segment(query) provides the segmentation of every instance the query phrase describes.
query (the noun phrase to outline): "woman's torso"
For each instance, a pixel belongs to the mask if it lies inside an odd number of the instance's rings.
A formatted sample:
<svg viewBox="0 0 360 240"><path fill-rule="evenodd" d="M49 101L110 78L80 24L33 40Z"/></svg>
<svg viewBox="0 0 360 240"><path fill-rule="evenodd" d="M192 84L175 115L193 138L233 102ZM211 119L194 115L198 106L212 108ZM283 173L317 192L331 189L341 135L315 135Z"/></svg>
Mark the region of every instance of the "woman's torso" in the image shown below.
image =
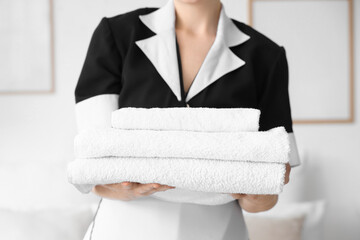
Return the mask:
<svg viewBox="0 0 360 240"><path fill-rule="evenodd" d="M151 50L145 54L146 46L140 49L136 42L145 39L155 41L156 34L140 21L139 15L152 13L157 8L142 8L137 10L114 17L103 20L94 34L92 43L80 77L76 92L76 99L77 103L90 98L94 100L99 96L106 94L117 96L117 107L185 107L188 103L190 107L242 108L259 108L259 96L268 72L273 63L272 55L278 55L279 47L249 27L235 20L233 25L251 35L252 41L245 40L247 35L238 35L229 31L228 36L240 36L230 41L239 41L238 45L227 48L224 42L217 42L217 49L223 49L225 53L219 52L221 56L209 57L206 68L218 60L220 64L214 64L214 69L208 68L210 73L202 72L201 78L195 79L199 85L191 84L190 89L197 91L186 101L187 93L184 88L184 83L181 77L181 61L177 44L177 64L179 64L179 72L164 72L170 74L178 74L181 79L177 82L170 78L165 78L161 68L157 68L157 63L148 58L151 54ZM145 197L131 201L119 201L103 198L93 222L90 226L84 240L90 239L95 240L129 239L184 240L199 239L214 240L247 240L248 236L241 209L236 200L223 205L209 206L197 204L168 202L151 197ZM97 47L100 41L108 41L109 46L102 54L92 49ZM114 61L122 61L118 70L115 65L94 71L94 66L105 66L105 62L100 65L100 61L107 61L107 64L114 64ZM211 78L216 81L209 82L204 76ZM260 128L269 128L266 124L261 124ZM181 95L180 99L175 93L179 90ZM107 79L105 84L98 79ZM229 65L238 67L229 69ZM106 38L100 39L102 33ZM172 60L169 64L175 64ZM119 56L114 53L118 52Z"/></svg>
<svg viewBox="0 0 360 240"><path fill-rule="evenodd" d="M95 219L89 227L84 240L90 239L90 234L92 240L104 239L109 240L121 239L130 240L138 240L142 239L153 240L238 240L248 240L248 235L241 208L236 200L222 205L211 206L189 203L181 203L169 202L150 197L146 197L129 202L106 199L102 199L98 206L98 210ZM192 82L191 77L196 78L193 73L197 71L201 64L200 62L195 66L185 65L189 68L184 67L183 61L192 56L184 55L184 53L191 54L191 51L183 51L182 58L177 37L176 42L180 78L182 89L182 93L186 95L189 88ZM204 56L209 48L205 46L202 50ZM186 73L188 77L185 81L183 77ZM182 45L190 43L185 41ZM213 42L210 38L209 42Z"/></svg>

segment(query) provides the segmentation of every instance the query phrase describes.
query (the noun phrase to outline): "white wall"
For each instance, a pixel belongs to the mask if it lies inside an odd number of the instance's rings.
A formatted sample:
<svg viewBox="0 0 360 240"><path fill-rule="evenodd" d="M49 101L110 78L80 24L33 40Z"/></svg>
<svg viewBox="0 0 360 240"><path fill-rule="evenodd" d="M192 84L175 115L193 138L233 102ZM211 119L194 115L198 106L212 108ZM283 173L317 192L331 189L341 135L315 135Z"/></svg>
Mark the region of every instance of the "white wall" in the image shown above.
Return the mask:
<svg viewBox="0 0 360 240"><path fill-rule="evenodd" d="M17 205L63 204L72 203L81 204L85 202L98 201L93 195L83 195L76 191L74 187L66 182L65 171L67 162L71 161L73 157L73 138L76 132L73 108L74 104L73 91L83 63L92 32L103 16L111 16L146 5L146 1L135 0L126 2L113 0L94 1L76 0L78 1L63 0L55 2L56 93L49 95L24 95L0 96L0 206ZM356 240L360 234L360 177L358 173L360 169L360 125L358 121L360 106L360 100L356 98L356 119L354 124L305 125L293 125L299 147L306 155L310 170L307 175L307 190L303 198L308 199L326 198L328 205L325 222L325 240ZM224 4L231 3L232 7L227 8L229 15L239 20L247 22L246 0L236 1L226 0ZM360 1L355 1L355 43L358 43L360 31ZM147 6L161 6L165 1L151 1ZM360 50L355 44L355 63L359 60ZM355 77L360 75L359 64L355 64ZM356 84L355 92L360 93L360 84Z"/></svg>

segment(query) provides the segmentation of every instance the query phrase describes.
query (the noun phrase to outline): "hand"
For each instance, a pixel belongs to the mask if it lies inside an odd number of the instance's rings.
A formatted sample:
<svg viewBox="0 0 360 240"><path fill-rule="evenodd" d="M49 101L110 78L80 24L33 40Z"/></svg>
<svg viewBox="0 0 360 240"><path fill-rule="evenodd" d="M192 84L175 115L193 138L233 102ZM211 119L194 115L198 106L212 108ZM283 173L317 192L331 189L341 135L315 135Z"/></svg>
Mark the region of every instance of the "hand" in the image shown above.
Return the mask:
<svg viewBox="0 0 360 240"><path fill-rule="evenodd" d="M135 182L122 182L120 183L100 185L93 186L92 192L99 196L107 198L120 200L127 201L136 199L141 197L148 196L156 192L163 191L167 191L165 190L176 188L168 185L163 185L156 183L143 184Z"/></svg>
<svg viewBox="0 0 360 240"><path fill-rule="evenodd" d="M233 198L237 199L238 202L242 209L246 210L248 212L254 213L268 210L275 206L278 200L278 195L274 194L275 195L270 195L250 194L231 194Z"/></svg>
<svg viewBox="0 0 360 240"><path fill-rule="evenodd" d="M271 195L249 194L245 194L240 193L236 194L230 194L233 198L238 200L239 203L242 208L249 212L256 212L265 211L270 209L275 206L278 200L278 195ZM284 185L288 184L290 177L291 166L288 162L286 165L286 170L284 180Z"/></svg>

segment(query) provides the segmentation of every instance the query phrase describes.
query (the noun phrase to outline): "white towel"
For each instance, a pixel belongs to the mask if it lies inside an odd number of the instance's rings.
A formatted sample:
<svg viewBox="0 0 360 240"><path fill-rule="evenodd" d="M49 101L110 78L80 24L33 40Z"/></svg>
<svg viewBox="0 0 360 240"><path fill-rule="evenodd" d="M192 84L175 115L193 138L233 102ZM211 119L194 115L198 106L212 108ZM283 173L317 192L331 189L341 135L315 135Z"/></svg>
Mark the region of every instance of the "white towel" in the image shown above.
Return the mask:
<svg viewBox="0 0 360 240"><path fill-rule="evenodd" d="M270 163L269 157L267 162L257 162L263 165L255 172L253 162L243 161L233 157L239 155L235 145L230 146L231 151L223 151L224 155L217 153L223 150L213 137L213 143L216 147L211 149L202 144L210 152L204 153L189 145L188 136L183 135L182 142L184 147L191 151L182 151L176 150L178 156L188 157L148 157L149 153L155 154L159 153L158 148L163 148L162 155L167 156L170 151L166 151L166 145L174 146L174 140L170 141L165 135L173 131L173 138L176 131L191 132L219 132L218 136L222 135L221 141L226 141L224 132L233 137L239 136L233 132L258 132L260 110L256 109L234 108L223 109L211 108L129 108L118 109L112 113L112 127L121 130L132 130L134 135L126 131L121 132L128 133L128 137L123 136L121 141L114 144L125 143L137 134L141 135L146 132L133 130L154 130L167 133L163 135L158 133L157 137L164 137L167 141L158 139L157 145L148 137L144 137L141 148L133 151L139 143L136 139L130 140L135 144L124 150L129 153L138 151L140 157L129 157L123 156L107 157L101 156L100 152L104 152L108 155L114 155L118 150L115 145L113 149L98 145L100 139L92 138L95 142L87 140L82 140L88 147L77 145L77 141L86 135L78 136L75 142L80 152L76 151L77 159L68 165L68 174L69 180L80 192L89 193L94 185L124 181L155 182L171 185L169 182L178 184L175 189L153 193L152 197L171 202L184 202L209 205L218 205L230 202L235 200L228 194L214 191L219 190L223 192L237 186L235 193L248 189L250 193L272 193L276 194L282 191L285 168L284 163ZM278 153L282 151L284 156L288 146L280 146L272 150ZM209 139L199 137L203 140L194 144L208 143ZM273 158L278 162L287 162L286 158ZM228 160L218 160L214 156L223 158L225 156ZM189 158L200 155L204 158ZM154 169L154 164L162 167ZM90 156L98 156L98 158L87 158ZM198 134L196 137L209 135ZM253 161L243 156L243 159ZM247 166L252 166L252 170L247 168ZM238 183L242 178L243 184ZM265 174L265 179L260 175ZM228 145L222 144L228 149ZM213 185L217 189L211 189ZM280 132L284 130L275 129ZM243 172L246 175L240 176ZM239 143L239 139L234 140ZM124 155L122 150L120 155Z"/></svg>
<svg viewBox="0 0 360 240"><path fill-rule="evenodd" d="M259 194L278 194L282 191L285 171L285 165L280 163L262 163L235 161L204 160L177 158L161 158L157 159L149 158L132 158L111 157L107 158L78 159L68 164L68 180L77 187L81 191L85 193L91 191L92 185L118 183L124 181L129 181L145 183L158 183L178 187L176 188L212 193L236 193Z"/></svg>
<svg viewBox="0 0 360 240"><path fill-rule="evenodd" d="M259 122L260 110L253 108L228 108L184 107L162 108L142 108L129 107L125 108L122 108L113 112L111 118L111 123L113 128L126 129L146 129L169 130L196 131L224 131L228 132L241 131L258 131L259 127Z"/></svg>
<svg viewBox="0 0 360 240"><path fill-rule="evenodd" d="M290 146L289 145L288 134L283 126L273 128L267 131L251 132L206 132L184 131L131 130L115 129L111 128L101 129L92 129L78 134L75 139L75 152L76 158L119 157L173 158L191 158L200 160L205 159L236 161L269 162L272 163L287 163L289 159Z"/></svg>

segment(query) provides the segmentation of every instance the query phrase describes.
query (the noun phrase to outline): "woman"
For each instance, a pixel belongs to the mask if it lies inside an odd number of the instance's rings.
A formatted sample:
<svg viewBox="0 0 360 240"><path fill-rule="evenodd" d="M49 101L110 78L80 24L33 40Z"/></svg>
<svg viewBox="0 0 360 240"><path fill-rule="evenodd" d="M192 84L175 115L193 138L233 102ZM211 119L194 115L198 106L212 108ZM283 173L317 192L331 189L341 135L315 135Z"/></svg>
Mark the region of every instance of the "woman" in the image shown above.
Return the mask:
<svg viewBox="0 0 360 240"><path fill-rule="evenodd" d="M214 107L218 108L241 107L257 108L261 110L259 131L264 131L277 126L284 126L288 133L291 145L290 165L287 166L285 185L289 180L290 166L300 165L293 131L288 91L288 70L285 49L247 25L228 17L220 0L168 0L166 4L160 8L141 8L109 18L103 18L93 34L84 65L75 91L77 120L80 130L90 127L110 126L110 112L123 107ZM273 207L278 199L278 195L261 195L229 194L234 200L225 204L211 206L201 204L217 195L185 192L188 202L174 202L166 201L167 195L175 192L176 188L156 183L146 184L131 182L95 186L92 191L101 198L95 217L86 234L85 239L127 239L185 240L196 239L228 239L247 240L248 236L241 209L251 212L265 211Z"/></svg>

